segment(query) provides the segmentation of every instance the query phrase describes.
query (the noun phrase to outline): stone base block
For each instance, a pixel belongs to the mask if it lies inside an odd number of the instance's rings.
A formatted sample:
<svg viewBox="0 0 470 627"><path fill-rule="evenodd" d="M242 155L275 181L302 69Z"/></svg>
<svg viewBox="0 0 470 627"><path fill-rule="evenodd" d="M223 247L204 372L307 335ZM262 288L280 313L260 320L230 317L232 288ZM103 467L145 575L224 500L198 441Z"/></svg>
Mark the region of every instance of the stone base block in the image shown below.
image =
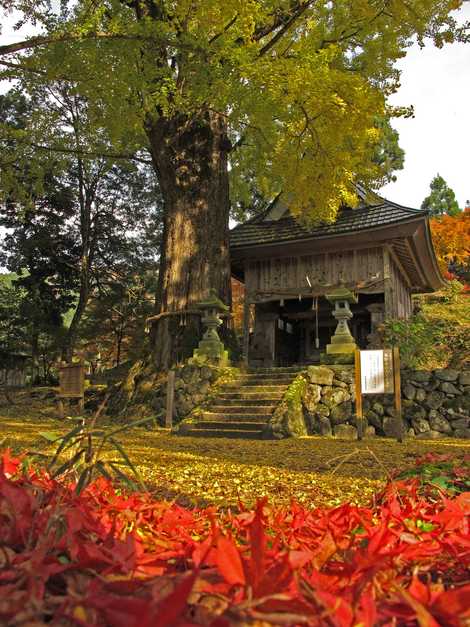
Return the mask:
<svg viewBox="0 0 470 627"><path fill-rule="evenodd" d="M332 354L322 353L320 356L320 363L326 365L347 365L354 364L354 353L344 353Z"/></svg>
<svg viewBox="0 0 470 627"><path fill-rule="evenodd" d="M354 342L342 343L335 343L331 342L333 343L327 345L326 350L327 354L350 354L348 353L354 354L357 347Z"/></svg>

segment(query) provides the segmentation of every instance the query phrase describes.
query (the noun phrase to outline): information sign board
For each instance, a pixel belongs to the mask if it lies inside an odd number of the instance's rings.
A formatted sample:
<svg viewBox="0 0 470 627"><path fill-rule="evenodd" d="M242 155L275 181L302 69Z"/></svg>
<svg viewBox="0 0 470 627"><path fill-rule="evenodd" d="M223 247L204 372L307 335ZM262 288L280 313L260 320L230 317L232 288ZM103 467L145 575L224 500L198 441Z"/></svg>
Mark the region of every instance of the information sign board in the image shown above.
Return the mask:
<svg viewBox="0 0 470 627"><path fill-rule="evenodd" d="M384 393L384 369L383 350L370 350L362 351L361 349L360 354L361 382L361 390L362 394L379 394Z"/></svg>
<svg viewBox="0 0 470 627"><path fill-rule="evenodd" d="M376 394L393 393L394 389L393 372L393 356L391 348L383 350L360 350L361 394Z"/></svg>
<svg viewBox="0 0 470 627"><path fill-rule="evenodd" d="M403 438L403 429L401 399L400 364L398 348L379 350L356 350L355 357L355 389L358 436L361 440L366 424L363 417L362 394L394 394L395 400L395 430L397 439L401 442Z"/></svg>
<svg viewBox="0 0 470 627"><path fill-rule="evenodd" d="M79 398L84 396L84 366L80 363L76 364L73 364L62 366L59 371L59 376L60 390L59 395L63 398Z"/></svg>

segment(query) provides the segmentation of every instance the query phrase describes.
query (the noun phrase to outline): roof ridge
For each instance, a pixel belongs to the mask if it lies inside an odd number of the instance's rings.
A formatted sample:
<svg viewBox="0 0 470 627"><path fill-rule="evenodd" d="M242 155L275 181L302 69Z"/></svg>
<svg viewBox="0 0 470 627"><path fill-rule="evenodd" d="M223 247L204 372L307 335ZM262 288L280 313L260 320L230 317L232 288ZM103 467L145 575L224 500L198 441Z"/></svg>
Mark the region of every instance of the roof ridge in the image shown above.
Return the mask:
<svg viewBox="0 0 470 627"><path fill-rule="evenodd" d="M419 208L421 209L406 206L384 198L384 199L387 205L388 204L398 208L404 211L406 211L415 214L428 214L430 210L424 209Z"/></svg>
<svg viewBox="0 0 470 627"><path fill-rule="evenodd" d="M232 231L239 227L243 225L257 223L263 221L263 219L275 205L279 198L282 193L278 193L272 200L268 202L266 206L260 213L256 214L247 220L236 225L232 230Z"/></svg>

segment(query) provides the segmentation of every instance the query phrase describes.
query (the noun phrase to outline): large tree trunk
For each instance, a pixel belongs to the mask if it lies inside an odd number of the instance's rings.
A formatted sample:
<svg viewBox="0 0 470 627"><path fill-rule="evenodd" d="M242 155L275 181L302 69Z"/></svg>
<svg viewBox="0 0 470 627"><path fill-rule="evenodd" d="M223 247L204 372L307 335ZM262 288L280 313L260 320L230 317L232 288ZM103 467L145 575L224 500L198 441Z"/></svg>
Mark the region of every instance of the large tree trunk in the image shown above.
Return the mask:
<svg viewBox="0 0 470 627"><path fill-rule="evenodd" d="M211 112L207 112L197 117L178 116L174 118L161 118L147 125L147 132L165 204L164 230L156 306L157 313L181 311L190 308L198 301L207 296L208 290L213 288L224 302L230 303L230 269L228 236L229 220L229 191L227 161L227 152L230 145L226 135L224 121L221 116ZM175 362L177 348L176 343L175 324L180 324L178 317L168 316L160 318L153 332L155 362L158 368L166 369Z"/></svg>

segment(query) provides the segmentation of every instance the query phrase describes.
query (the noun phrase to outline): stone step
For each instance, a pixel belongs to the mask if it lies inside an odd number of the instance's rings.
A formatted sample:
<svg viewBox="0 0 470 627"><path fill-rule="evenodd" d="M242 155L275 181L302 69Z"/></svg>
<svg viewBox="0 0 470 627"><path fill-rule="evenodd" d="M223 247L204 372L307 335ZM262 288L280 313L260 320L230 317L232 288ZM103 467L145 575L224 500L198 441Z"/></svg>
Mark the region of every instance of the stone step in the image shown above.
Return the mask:
<svg viewBox="0 0 470 627"><path fill-rule="evenodd" d="M277 404L267 405L245 404L246 405L232 404L223 404L219 401L211 404L208 411L212 412L228 414L252 414L256 413L267 414L271 414Z"/></svg>
<svg viewBox="0 0 470 627"><path fill-rule="evenodd" d="M283 396L283 392L279 393L248 393L244 394L242 393L234 392L232 393L225 393L221 394L217 397L217 401L220 401L224 403L229 403L234 402L238 404L269 404L273 403L277 405Z"/></svg>
<svg viewBox="0 0 470 627"><path fill-rule="evenodd" d="M306 370L306 367L296 366L289 367L285 367L263 368L259 368L249 367L247 370L247 374L255 374L259 375L266 374L275 374L273 375L284 373L288 373L296 375Z"/></svg>
<svg viewBox="0 0 470 627"><path fill-rule="evenodd" d="M266 427L266 422L260 422L250 421L246 422L240 421L234 421L230 420L206 421L201 421L196 423L190 428L199 429L214 429L225 430L229 429L232 430L255 431L261 431Z"/></svg>
<svg viewBox="0 0 470 627"><path fill-rule="evenodd" d="M239 376L235 379L237 382L250 383L256 381L262 382L266 382L270 381L283 383L284 382L289 383L294 380L298 373L267 373L263 374L253 373L251 374L244 374Z"/></svg>
<svg viewBox="0 0 470 627"><path fill-rule="evenodd" d="M262 431L251 431L231 429L226 429L222 430L218 429L199 429L191 428L183 435L194 437L214 438L247 439L262 439Z"/></svg>
<svg viewBox="0 0 470 627"><path fill-rule="evenodd" d="M225 408L234 406L237 407L245 407L260 408L255 411L261 411L261 407L264 410L269 411L273 409L278 405L279 401L282 397L272 399L260 398L251 398L256 395L251 395L250 397L242 396L234 398L225 395L217 397L212 403L210 407L220 407Z"/></svg>
<svg viewBox="0 0 470 627"><path fill-rule="evenodd" d="M216 421L223 420L227 418L231 421L251 422L254 421L267 422L271 418L272 414L271 412L267 412L237 413L232 413L228 414L221 412L204 411L202 414L204 421Z"/></svg>
<svg viewBox="0 0 470 627"><path fill-rule="evenodd" d="M244 378L240 377L231 382L232 385L243 387L260 386L278 386L288 386L294 379L294 377L284 377L280 378L272 377L258 377Z"/></svg>
<svg viewBox="0 0 470 627"><path fill-rule="evenodd" d="M240 393L245 396L249 393L263 394L264 393L279 393L283 394L289 385L281 384L283 385L257 385L247 386L243 385L239 386L231 385L226 386L221 390L221 394L228 393L232 391Z"/></svg>

